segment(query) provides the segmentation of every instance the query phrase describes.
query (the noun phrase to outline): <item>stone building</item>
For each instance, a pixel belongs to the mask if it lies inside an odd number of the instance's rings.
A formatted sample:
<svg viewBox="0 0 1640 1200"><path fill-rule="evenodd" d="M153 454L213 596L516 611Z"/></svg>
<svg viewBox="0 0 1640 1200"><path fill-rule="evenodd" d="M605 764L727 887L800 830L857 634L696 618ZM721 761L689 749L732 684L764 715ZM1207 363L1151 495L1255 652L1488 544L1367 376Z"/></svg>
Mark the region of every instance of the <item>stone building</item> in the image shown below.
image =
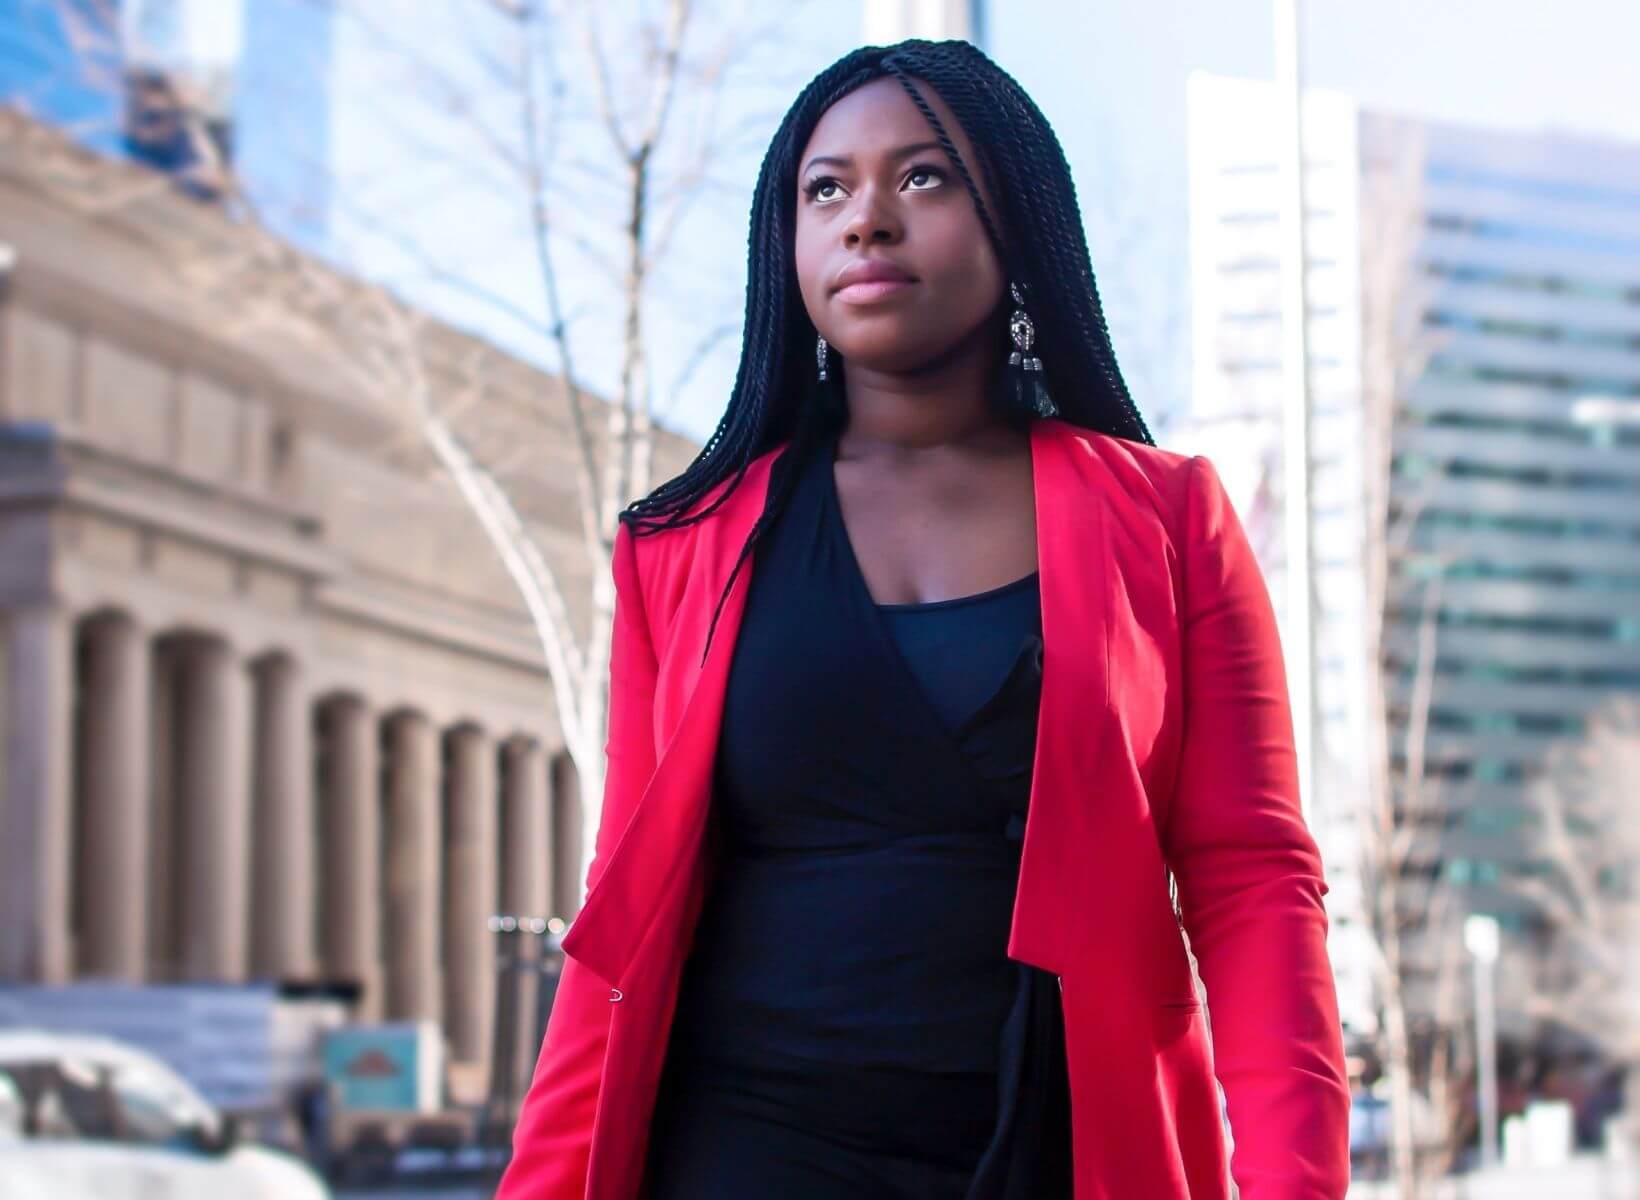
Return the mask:
<svg viewBox="0 0 1640 1200"><path fill-rule="evenodd" d="M193 295L168 246L232 248L241 228L136 167L93 157L43 127L0 112L0 851L0 980L62 983L83 979L356 982L360 1018L439 1020L458 1063L487 1055L494 990L492 912L573 916L580 888L575 866L581 816L540 653L514 588L454 490L426 457L404 410L349 386L312 346L271 332L247 340ZM589 574L578 542L568 418L555 381L451 328L427 331L429 362L486 356L491 399L464 415L471 441L508 450L499 470L586 619ZM696 448L667 434L656 447L657 478L682 468Z"/></svg>

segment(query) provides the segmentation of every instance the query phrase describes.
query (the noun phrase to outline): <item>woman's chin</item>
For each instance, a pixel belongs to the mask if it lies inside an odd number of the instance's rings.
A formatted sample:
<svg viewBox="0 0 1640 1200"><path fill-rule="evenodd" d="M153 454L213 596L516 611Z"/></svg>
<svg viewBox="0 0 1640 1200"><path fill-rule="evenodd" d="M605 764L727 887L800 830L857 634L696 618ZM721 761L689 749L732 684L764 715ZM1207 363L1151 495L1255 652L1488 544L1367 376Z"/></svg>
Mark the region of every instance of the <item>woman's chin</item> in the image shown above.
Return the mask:
<svg viewBox="0 0 1640 1200"><path fill-rule="evenodd" d="M920 340L878 343L852 352L839 348L845 363L845 370L850 367L883 375L909 376L938 370L951 363L956 346L947 344L931 346Z"/></svg>
<svg viewBox="0 0 1640 1200"><path fill-rule="evenodd" d="M857 331L857 336L832 342L846 364L876 372L898 374L914 371L939 355L941 347L929 346L926 336L918 336L899 323L882 322L875 328Z"/></svg>

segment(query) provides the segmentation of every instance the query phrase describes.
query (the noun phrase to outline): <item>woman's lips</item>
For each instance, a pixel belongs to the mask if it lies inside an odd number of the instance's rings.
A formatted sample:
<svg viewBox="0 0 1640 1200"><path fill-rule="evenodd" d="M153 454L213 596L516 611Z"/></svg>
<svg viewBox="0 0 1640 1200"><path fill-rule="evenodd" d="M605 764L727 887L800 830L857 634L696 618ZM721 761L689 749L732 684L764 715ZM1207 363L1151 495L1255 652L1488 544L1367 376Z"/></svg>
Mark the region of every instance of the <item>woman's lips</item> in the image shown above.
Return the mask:
<svg viewBox="0 0 1640 1200"><path fill-rule="evenodd" d="M845 285L834 293L836 298L846 303L857 304L870 303L898 293L914 285L915 280L899 278L863 280Z"/></svg>

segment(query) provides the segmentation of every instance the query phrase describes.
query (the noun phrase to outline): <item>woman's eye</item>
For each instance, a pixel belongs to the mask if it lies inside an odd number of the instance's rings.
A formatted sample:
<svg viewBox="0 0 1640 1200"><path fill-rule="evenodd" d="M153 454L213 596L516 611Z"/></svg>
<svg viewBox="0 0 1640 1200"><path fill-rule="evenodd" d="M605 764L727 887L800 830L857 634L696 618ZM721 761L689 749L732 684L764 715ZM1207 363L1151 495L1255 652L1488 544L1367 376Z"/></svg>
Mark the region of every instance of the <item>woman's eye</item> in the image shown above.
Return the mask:
<svg viewBox="0 0 1640 1200"><path fill-rule="evenodd" d="M805 190L810 199L824 203L835 199L839 186L834 179L827 177L822 177L811 181L806 185Z"/></svg>
<svg viewBox="0 0 1640 1200"><path fill-rule="evenodd" d="M833 177L818 177L807 182L803 188L805 195L813 202L828 204L840 199L845 193L839 182ZM910 190L928 190L943 183L946 177L945 172L936 167L926 166L917 166L912 168L906 177L906 187Z"/></svg>

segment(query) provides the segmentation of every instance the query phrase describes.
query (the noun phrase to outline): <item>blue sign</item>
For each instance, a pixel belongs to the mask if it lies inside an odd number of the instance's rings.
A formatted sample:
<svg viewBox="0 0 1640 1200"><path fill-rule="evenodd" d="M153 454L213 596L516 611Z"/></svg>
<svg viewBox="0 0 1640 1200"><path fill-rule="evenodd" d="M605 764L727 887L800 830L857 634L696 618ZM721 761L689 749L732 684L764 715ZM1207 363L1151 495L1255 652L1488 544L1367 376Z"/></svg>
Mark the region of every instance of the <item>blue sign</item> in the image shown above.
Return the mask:
<svg viewBox="0 0 1640 1200"><path fill-rule="evenodd" d="M339 1109L408 1112L430 1112L438 1106L439 1044L435 1026L408 1022L343 1028L326 1033L322 1057L325 1076Z"/></svg>

